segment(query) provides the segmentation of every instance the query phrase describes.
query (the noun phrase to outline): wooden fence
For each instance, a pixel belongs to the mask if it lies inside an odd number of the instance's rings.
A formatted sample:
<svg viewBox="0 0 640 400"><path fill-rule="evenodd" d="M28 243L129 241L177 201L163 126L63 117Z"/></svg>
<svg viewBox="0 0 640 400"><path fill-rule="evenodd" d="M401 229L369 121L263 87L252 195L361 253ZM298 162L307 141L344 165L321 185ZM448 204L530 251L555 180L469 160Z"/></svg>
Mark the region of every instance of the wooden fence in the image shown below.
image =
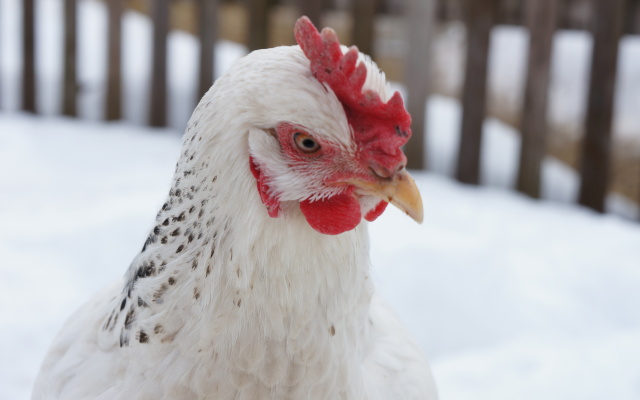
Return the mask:
<svg viewBox="0 0 640 400"><path fill-rule="evenodd" d="M462 102L463 110L456 176L459 181L471 184L479 184L482 125L486 115L486 87L491 28L498 23L519 24L527 27L531 33L522 119L522 144L516 190L534 197L540 197L541 163L546 152L547 106L551 52L554 31L559 28L589 29L594 37L587 111L580 171L581 179L579 202L595 210L603 211L608 187L613 103L619 40L623 33L640 33L640 0L406 0L386 1L350 0L353 42L364 52L371 53L373 49L373 18L376 11L400 12L406 15L407 37L411 51L406 61L406 77L408 92L407 106L413 117L413 132L423 132L425 125L424 105L429 92L428 77L430 41L434 24L436 20L461 19L467 27L467 56ZM170 0L153 0L149 2L154 26L149 121L150 126L165 126L167 112L167 34L169 30ZM107 88L104 114L107 121L121 118L122 79L121 75L121 19L125 5L124 0L107 0L109 13ZM198 96L202 95L213 82L213 45L216 39L217 0L189 0L195 2L201 48L199 70ZM65 5L65 55L62 114L76 116L76 0L63 0ZM23 55L22 106L25 111L36 112L34 24L34 0L23 0ZM244 0L249 16L248 44L251 49L263 48L267 45L268 11L274 0ZM302 14L306 14L317 24L329 1L318 0L291 0ZM406 149L412 168L425 168L424 135L415 134L410 147Z"/></svg>
<svg viewBox="0 0 640 400"><path fill-rule="evenodd" d="M524 1L492 0L474 0L466 2L446 0L440 4L438 17L463 18L467 27L467 60L463 93L463 111L460 146L457 167L457 179L463 182L477 184L479 179L482 124L485 114L487 67L490 29L497 23L523 24L530 32L527 74L522 115L522 142L516 190L534 197L540 197L541 166L546 150L547 118L546 114L553 35L557 28L588 29L594 37L585 129L580 167L581 183L578 202L600 212L604 211L609 184L614 92L620 38L623 33L640 33L640 0L528 0Z"/></svg>

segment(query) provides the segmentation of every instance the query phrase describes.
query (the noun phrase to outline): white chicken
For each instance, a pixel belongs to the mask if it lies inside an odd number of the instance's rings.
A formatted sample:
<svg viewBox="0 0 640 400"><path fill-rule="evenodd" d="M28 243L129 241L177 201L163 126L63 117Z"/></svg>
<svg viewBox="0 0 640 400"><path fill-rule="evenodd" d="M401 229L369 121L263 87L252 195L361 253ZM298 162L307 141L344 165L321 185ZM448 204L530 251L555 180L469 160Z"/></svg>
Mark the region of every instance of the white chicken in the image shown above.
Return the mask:
<svg viewBox="0 0 640 400"><path fill-rule="evenodd" d="M386 305L375 294L370 277L369 242L366 221L377 219L389 201L420 222L423 208L417 188L405 169L406 159L400 148L410 137L410 118L398 93L391 95L383 74L367 56L340 45L334 31L325 28L320 34L305 16L296 21L295 36L299 45L255 51L240 61L205 94L189 121L169 197L158 214L156 224L123 280L99 293L69 319L44 360L32 395L36 399L436 399L435 387L426 359Z"/></svg>

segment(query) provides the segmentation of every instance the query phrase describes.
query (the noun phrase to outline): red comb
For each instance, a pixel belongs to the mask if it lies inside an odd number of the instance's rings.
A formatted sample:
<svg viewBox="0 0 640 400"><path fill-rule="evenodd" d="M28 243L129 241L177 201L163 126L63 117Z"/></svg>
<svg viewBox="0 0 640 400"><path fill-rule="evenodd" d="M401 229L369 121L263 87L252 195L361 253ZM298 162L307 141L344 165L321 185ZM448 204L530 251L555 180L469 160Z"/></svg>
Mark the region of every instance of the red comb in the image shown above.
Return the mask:
<svg viewBox="0 0 640 400"><path fill-rule="evenodd" d="M410 137L411 117L404 107L400 94L396 91L389 101L384 103L377 92L370 90L362 90L366 78L367 70L364 64L358 64L358 50L354 45L343 55L336 32L329 28L324 28L320 34L310 20L304 15L298 19L295 25L294 33L297 42L310 62L310 66L313 76L320 82L329 86L343 105L349 123L353 129L354 139L367 149L371 158L383 166L393 171L401 164L405 165L406 159L400 148Z"/></svg>

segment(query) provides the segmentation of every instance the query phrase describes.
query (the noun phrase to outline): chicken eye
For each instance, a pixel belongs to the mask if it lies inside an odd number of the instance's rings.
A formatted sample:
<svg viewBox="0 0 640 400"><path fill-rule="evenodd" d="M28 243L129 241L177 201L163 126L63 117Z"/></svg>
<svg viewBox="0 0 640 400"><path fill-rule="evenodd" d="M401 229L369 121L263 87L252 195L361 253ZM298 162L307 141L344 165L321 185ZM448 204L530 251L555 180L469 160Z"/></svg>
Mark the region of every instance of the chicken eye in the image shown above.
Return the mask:
<svg viewBox="0 0 640 400"><path fill-rule="evenodd" d="M310 135L306 133L302 132L296 132L293 137L294 141L296 145L302 152L309 153L313 153L318 151L321 147L319 143Z"/></svg>

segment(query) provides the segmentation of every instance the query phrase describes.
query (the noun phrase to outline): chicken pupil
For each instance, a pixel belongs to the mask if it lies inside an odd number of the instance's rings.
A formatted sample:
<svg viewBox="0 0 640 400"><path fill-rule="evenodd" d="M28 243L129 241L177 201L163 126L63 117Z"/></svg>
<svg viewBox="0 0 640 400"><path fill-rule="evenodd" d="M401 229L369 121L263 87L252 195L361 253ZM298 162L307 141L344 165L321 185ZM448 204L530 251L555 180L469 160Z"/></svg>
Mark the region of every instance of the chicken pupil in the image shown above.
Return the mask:
<svg viewBox="0 0 640 400"><path fill-rule="evenodd" d="M311 136L305 133L301 132L294 132L293 138L295 142L297 147L301 150L307 153L315 152L315 151L319 150L320 146Z"/></svg>

